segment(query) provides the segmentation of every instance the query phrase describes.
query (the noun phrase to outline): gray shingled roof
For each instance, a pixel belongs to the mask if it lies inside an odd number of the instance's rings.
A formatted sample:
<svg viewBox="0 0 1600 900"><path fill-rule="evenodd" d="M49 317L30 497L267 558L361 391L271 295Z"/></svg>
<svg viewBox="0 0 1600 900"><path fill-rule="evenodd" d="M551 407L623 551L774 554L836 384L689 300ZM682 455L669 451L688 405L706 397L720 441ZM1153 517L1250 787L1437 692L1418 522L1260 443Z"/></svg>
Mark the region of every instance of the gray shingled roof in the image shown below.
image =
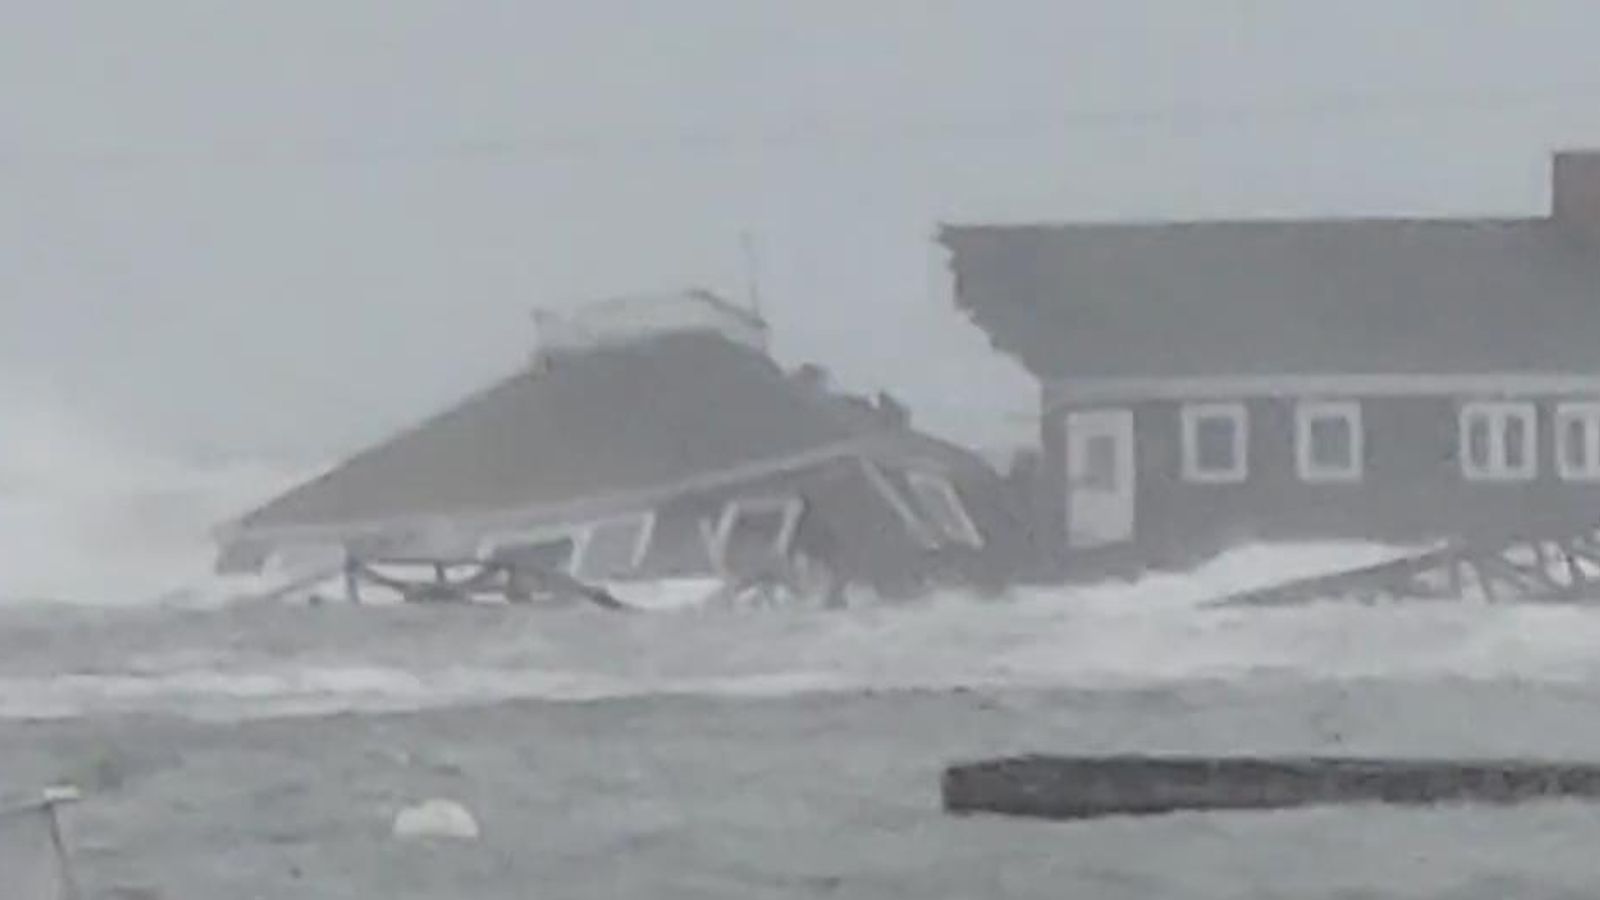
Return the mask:
<svg viewBox="0 0 1600 900"><path fill-rule="evenodd" d="M552 356L545 371L517 373L409 431L360 454L321 477L289 492L239 521L239 530L341 525L433 516L529 510L580 503L590 498L667 489L693 478L820 451L855 440L862 431L796 386L766 356L709 332L669 333L630 344Z"/></svg>
<svg viewBox="0 0 1600 900"><path fill-rule="evenodd" d="M1548 219L1467 221L1385 220L1109 225L945 227L940 238L952 251L957 303L990 336L996 348L1017 358L1040 378L1309 374L1468 374L1494 372L1600 373L1600 247Z"/></svg>

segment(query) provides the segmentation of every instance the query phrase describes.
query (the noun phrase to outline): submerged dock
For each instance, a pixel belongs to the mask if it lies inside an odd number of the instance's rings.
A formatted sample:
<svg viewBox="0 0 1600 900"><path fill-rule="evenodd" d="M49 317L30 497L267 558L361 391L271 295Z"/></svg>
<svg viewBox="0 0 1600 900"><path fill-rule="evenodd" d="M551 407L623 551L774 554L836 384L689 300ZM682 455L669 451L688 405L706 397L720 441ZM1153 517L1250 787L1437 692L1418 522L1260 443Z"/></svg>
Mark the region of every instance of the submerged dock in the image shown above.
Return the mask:
<svg viewBox="0 0 1600 900"><path fill-rule="evenodd" d="M1600 764L1520 760L1465 760L1390 758L1167 756L1114 755L1085 757L1025 756L951 765L941 778L944 810L959 814L992 814L1062 820L1080 820L1114 816L1150 815L1186 811L1261 810L1348 804L1426 805L1475 803L1508 804L1555 798L1600 798Z"/></svg>

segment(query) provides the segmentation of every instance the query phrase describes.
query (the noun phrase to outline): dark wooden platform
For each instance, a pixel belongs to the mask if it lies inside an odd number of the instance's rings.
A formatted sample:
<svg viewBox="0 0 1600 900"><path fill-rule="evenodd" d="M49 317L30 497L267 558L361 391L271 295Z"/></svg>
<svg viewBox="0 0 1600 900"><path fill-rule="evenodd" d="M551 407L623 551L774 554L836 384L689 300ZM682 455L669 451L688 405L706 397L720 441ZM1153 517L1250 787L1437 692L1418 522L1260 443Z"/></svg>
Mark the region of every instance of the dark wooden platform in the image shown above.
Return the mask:
<svg viewBox="0 0 1600 900"><path fill-rule="evenodd" d="M1386 804L1419 805L1474 803L1507 804L1554 798L1600 798L1600 764L1520 760L1462 760L1393 758L1156 756L1118 755L1081 757L1027 756L951 765L942 775L944 810L959 814L979 813L1066 820L1159 814L1183 811L1262 810L1341 804Z"/></svg>

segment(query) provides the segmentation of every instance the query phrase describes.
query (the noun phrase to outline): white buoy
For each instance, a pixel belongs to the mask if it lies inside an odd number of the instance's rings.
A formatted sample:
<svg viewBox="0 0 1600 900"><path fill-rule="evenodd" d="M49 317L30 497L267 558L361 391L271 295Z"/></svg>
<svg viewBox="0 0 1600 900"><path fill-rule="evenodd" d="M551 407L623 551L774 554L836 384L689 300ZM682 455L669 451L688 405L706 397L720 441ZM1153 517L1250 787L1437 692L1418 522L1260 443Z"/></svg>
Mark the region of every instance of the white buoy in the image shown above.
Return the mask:
<svg viewBox="0 0 1600 900"><path fill-rule="evenodd" d="M477 821L465 807L455 801L435 798L401 810L393 822L393 835L400 839L430 839L475 840L481 835Z"/></svg>

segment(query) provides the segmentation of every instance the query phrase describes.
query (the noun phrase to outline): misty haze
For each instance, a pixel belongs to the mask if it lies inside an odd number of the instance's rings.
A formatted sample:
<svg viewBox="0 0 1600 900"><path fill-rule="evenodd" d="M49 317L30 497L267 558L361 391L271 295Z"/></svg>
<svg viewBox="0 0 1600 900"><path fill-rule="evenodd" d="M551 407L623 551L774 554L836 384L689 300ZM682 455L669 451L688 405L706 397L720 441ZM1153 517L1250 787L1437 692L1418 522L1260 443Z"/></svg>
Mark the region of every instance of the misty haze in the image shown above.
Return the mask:
<svg viewBox="0 0 1600 900"><path fill-rule="evenodd" d="M1600 174L1600 8L1588 2L1007 2L276 3L224 9L185 0L125 4L64 0L0 13L0 900L316 897L1582 897L1593 892L1600 773Z"/></svg>

